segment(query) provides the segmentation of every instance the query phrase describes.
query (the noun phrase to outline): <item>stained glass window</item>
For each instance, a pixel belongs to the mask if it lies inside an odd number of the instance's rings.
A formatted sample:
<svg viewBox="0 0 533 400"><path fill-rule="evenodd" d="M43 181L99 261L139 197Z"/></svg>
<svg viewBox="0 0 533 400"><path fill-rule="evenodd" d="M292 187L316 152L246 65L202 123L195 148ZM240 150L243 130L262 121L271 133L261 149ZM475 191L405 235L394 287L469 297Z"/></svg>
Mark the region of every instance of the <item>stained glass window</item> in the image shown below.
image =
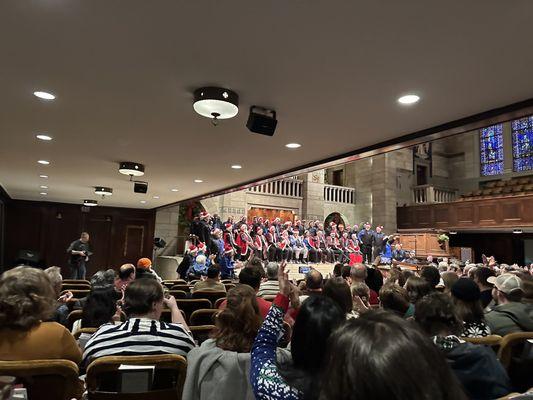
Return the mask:
<svg viewBox="0 0 533 400"><path fill-rule="evenodd" d="M503 173L504 165L503 134L503 125L501 124L490 126L480 130L480 150L481 172L482 176L498 175Z"/></svg>
<svg viewBox="0 0 533 400"><path fill-rule="evenodd" d="M512 121L513 155L513 170L516 172L531 170L533 169L533 116L519 119Z"/></svg>

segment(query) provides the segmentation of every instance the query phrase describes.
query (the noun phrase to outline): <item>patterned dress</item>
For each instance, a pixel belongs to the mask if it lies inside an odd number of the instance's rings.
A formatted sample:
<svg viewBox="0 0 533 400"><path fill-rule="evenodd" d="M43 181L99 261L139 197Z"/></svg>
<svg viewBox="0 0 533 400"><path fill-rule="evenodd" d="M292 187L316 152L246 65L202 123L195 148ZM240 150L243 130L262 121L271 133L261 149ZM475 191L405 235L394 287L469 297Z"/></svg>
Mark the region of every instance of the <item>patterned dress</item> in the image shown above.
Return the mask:
<svg viewBox="0 0 533 400"><path fill-rule="evenodd" d="M283 335L283 318L288 307L289 299L282 294L278 294L271 307L256 338L252 348L251 363L251 384L257 400L296 400L302 398L302 394L296 389L285 383L276 366L276 351L278 339Z"/></svg>

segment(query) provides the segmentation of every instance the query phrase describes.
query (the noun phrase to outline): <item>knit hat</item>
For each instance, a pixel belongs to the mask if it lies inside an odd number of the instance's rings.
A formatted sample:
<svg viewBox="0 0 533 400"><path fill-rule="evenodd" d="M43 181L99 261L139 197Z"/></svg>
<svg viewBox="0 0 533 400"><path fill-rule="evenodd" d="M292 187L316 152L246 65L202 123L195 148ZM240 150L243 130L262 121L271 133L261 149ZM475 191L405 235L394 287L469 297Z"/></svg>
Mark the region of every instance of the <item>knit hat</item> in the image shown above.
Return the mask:
<svg viewBox="0 0 533 400"><path fill-rule="evenodd" d="M151 260L148 258L140 258L137 263L137 267L143 269L149 269L149 268L152 264Z"/></svg>
<svg viewBox="0 0 533 400"><path fill-rule="evenodd" d="M487 278L487 282L493 284L497 289L506 294L509 294L517 290L522 290L522 280L518 276L508 273L501 274L497 277L493 276Z"/></svg>
<svg viewBox="0 0 533 400"><path fill-rule="evenodd" d="M478 286L472 279L466 278L460 278L452 285L451 290L452 295L460 300L471 302L476 301L480 299L480 290Z"/></svg>

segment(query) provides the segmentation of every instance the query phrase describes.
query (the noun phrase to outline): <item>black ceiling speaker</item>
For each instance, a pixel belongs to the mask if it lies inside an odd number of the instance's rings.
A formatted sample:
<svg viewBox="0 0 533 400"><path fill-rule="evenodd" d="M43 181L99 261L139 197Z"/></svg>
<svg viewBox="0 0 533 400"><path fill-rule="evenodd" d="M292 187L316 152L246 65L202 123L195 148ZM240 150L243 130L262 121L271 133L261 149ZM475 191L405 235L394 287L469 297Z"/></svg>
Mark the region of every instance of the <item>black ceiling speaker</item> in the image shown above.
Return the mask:
<svg viewBox="0 0 533 400"><path fill-rule="evenodd" d="M256 106L250 106L250 112L249 117L246 125L251 132L257 133L269 136L273 136L277 125L276 112L272 110Z"/></svg>
<svg viewBox="0 0 533 400"><path fill-rule="evenodd" d="M134 181L134 192L137 193L147 193L148 188L148 184L147 182L139 181Z"/></svg>
<svg viewBox="0 0 533 400"><path fill-rule="evenodd" d="M164 239L157 237L155 238L154 239L154 243L155 247L160 248L164 248L166 245L166 241Z"/></svg>

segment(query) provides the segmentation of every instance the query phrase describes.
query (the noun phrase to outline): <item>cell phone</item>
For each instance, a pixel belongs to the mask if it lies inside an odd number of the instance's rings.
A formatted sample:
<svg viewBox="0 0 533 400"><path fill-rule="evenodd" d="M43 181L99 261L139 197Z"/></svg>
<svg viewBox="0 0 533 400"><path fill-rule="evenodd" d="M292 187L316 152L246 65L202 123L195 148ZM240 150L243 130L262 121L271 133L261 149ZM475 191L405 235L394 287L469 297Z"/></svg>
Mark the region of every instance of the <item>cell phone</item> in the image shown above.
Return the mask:
<svg viewBox="0 0 533 400"><path fill-rule="evenodd" d="M299 266L299 273L302 274L306 274L310 272L311 268L312 267L306 266Z"/></svg>

